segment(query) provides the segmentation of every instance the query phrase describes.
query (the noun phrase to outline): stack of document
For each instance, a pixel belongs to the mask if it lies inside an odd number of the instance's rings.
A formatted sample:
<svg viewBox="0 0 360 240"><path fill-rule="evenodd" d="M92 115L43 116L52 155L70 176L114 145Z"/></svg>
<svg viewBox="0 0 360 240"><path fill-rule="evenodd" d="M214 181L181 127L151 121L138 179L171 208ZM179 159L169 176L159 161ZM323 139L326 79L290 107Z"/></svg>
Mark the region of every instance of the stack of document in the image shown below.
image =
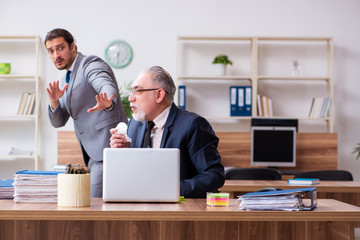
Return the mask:
<svg viewBox="0 0 360 240"><path fill-rule="evenodd" d="M0 199L12 199L14 194L14 188L13 184L14 180L13 179L9 179L3 180L5 179L0 179Z"/></svg>
<svg viewBox="0 0 360 240"><path fill-rule="evenodd" d="M57 203L57 177L58 173L64 173L64 171L35 171L26 170L15 173L14 181L14 202L19 203Z"/></svg>
<svg viewBox="0 0 360 240"><path fill-rule="evenodd" d="M317 195L316 188L315 187L311 188L305 188L285 190L276 191L258 192L248 193L239 197L240 203L239 208L245 210L271 210L292 211L307 210L311 210L315 208L317 203Z"/></svg>
<svg viewBox="0 0 360 240"><path fill-rule="evenodd" d="M293 179L289 179L288 182L289 185L311 185L320 184L320 180L319 179L307 178L295 178Z"/></svg>

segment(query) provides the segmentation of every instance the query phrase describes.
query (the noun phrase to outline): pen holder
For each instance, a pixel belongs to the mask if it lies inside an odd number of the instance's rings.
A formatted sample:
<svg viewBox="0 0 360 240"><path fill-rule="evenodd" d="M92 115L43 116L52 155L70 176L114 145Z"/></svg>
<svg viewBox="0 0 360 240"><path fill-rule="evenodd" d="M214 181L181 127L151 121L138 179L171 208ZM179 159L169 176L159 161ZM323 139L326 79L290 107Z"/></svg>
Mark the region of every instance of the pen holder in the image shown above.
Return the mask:
<svg viewBox="0 0 360 240"><path fill-rule="evenodd" d="M210 206L229 206L229 193L214 193L208 192L207 195L207 205Z"/></svg>
<svg viewBox="0 0 360 240"><path fill-rule="evenodd" d="M90 206L90 174L58 174L58 206L67 207L85 207Z"/></svg>

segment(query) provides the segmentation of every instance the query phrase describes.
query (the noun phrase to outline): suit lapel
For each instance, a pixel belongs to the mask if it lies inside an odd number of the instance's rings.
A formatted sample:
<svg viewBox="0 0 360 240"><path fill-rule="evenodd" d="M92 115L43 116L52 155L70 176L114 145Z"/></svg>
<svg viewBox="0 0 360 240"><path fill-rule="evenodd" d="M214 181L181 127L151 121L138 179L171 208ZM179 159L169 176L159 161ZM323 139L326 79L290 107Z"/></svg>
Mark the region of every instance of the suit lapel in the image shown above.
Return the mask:
<svg viewBox="0 0 360 240"><path fill-rule="evenodd" d="M144 137L146 130L146 121L142 121L144 122L140 122L142 123L141 130L139 131L138 132L137 140L138 139L141 141L137 141L136 144L137 146L135 147L140 148L142 147L143 140L144 142Z"/></svg>
<svg viewBox="0 0 360 240"><path fill-rule="evenodd" d="M69 113L71 115L70 107L72 91L77 76L77 72L81 61L83 57L83 56L79 51L78 54L73 70L70 75L70 78L69 85L66 92L66 106Z"/></svg>
<svg viewBox="0 0 360 240"><path fill-rule="evenodd" d="M175 119L179 111L179 108L173 103L171 108L167 119L164 128L164 130L161 141L160 148L164 148L164 147L166 143L167 137L169 132L169 128L173 125Z"/></svg>

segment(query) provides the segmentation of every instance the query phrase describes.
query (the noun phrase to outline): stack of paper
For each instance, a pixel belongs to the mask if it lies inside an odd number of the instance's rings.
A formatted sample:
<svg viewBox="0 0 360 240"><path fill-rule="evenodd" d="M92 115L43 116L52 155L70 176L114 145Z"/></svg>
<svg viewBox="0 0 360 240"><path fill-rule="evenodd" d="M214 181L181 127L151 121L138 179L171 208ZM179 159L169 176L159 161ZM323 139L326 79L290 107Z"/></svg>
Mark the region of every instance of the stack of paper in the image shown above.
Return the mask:
<svg viewBox="0 0 360 240"><path fill-rule="evenodd" d="M0 199L12 199L14 194L14 188L13 184L14 180L13 179L9 179L3 180L5 179L0 179Z"/></svg>
<svg viewBox="0 0 360 240"><path fill-rule="evenodd" d="M305 188L301 189L295 189L275 191L262 192L258 192L248 193L239 197L240 203L239 208L245 210L272 210L291 211L308 210L312 210L316 205L316 188ZM310 204L305 205L303 199L306 193L310 193Z"/></svg>
<svg viewBox="0 0 360 240"><path fill-rule="evenodd" d="M14 180L14 202L19 203L23 202L30 203L57 203L57 173L64 173L64 171L33 171L25 170L16 173Z"/></svg>

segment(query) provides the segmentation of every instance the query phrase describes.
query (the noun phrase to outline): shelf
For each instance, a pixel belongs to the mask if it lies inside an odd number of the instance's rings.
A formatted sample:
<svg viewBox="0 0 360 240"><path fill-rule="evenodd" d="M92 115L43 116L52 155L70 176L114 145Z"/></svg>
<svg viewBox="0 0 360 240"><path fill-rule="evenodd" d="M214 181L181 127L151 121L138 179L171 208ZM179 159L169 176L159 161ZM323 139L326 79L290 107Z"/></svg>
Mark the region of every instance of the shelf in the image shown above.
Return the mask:
<svg viewBox="0 0 360 240"><path fill-rule="evenodd" d="M12 40L10 41L17 40L29 40L33 41L39 39L39 37L38 36L34 36L28 35L30 36L0 36L0 40Z"/></svg>
<svg viewBox="0 0 360 240"><path fill-rule="evenodd" d="M315 118L307 117L291 116L278 116L266 117L254 116L257 118L261 118L278 119L290 119L307 120L324 121L329 121L330 119L329 117L323 118Z"/></svg>
<svg viewBox="0 0 360 240"><path fill-rule="evenodd" d="M299 76L295 77L291 76L258 76L258 80L292 80L301 80L318 81L328 81L331 79L328 77L307 77Z"/></svg>
<svg viewBox="0 0 360 240"><path fill-rule="evenodd" d="M19 121L34 120L38 117L34 115L14 115L12 116L0 116L0 121Z"/></svg>
<svg viewBox="0 0 360 240"><path fill-rule="evenodd" d="M247 76L178 76L178 79L181 80L246 80L250 81L252 80L251 77Z"/></svg>
<svg viewBox="0 0 360 240"><path fill-rule="evenodd" d="M300 41L298 42L307 41L318 41L320 42L329 41L333 39L329 37L257 37L257 40L260 41Z"/></svg>
<svg viewBox="0 0 360 240"><path fill-rule="evenodd" d="M252 118L249 116L245 116L241 117L241 116L236 117L232 117L216 116L205 116L203 117L210 121L221 120L249 120Z"/></svg>
<svg viewBox="0 0 360 240"><path fill-rule="evenodd" d="M32 75L0 75L0 82L3 81L5 81L11 79L12 81L25 82L36 82L37 79L41 80L40 79L38 76Z"/></svg>
<svg viewBox="0 0 360 240"><path fill-rule="evenodd" d="M24 159L35 160L37 157L33 155L0 155L0 162L3 161L16 161L14 160Z"/></svg>
<svg viewBox="0 0 360 240"><path fill-rule="evenodd" d="M180 41L197 41L195 42L202 41L252 41L252 37L218 37L212 36L214 37L208 36L210 37L186 36L179 36L178 39Z"/></svg>

